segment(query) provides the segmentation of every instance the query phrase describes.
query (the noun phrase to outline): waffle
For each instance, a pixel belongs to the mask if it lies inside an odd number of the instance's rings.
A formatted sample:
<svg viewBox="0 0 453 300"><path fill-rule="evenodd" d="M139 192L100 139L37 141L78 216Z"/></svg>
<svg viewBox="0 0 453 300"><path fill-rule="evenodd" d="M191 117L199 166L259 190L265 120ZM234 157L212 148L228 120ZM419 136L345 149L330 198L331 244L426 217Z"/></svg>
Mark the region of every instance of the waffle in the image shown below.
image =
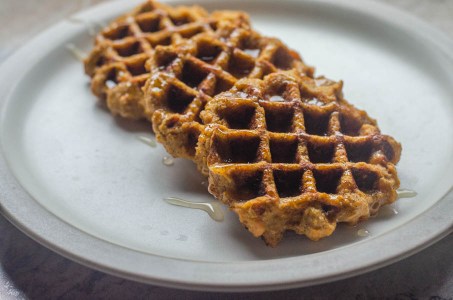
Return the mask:
<svg viewBox="0 0 453 300"><path fill-rule="evenodd" d="M159 45L175 45L183 41L203 32L215 32L224 23L231 22L235 27L248 26L248 17L245 13L232 11L218 11L209 15L203 8L196 6L187 7L181 6L173 8L150 0L136 8L131 12L116 19L97 35L94 48L85 60L85 73L92 77L91 88L93 93L98 97L105 100L112 114L131 119L152 118L145 112L142 87L150 75L146 67L146 62L152 54L155 47Z"/></svg>
<svg viewBox="0 0 453 300"><path fill-rule="evenodd" d="M220 94L207 104L200 118L207 125L199 139L197 155L209 169L209 191L239 215L240 220L254 236L263 238L270 247L277 245L287 230L306 235L310 240L317 240L332 234L338 222L353 224L366 219L377 212L380 206L396 201L399 182L395 167L400 157L401 147L392 137L381 134L375 122L363 111L356 109L342 98L341 84L322 78L314 79L306 77L299 78L292 74L275 73L268 76L263 80L245 79L238 81L231 90Z"/></svg>
<svg viewBox="0 0 453 300"><path fill-rule="evenodd" d="M240 28L228 24L214 34L207 32L196 36L177 46L157 46L150 62L150 69L152 75L145 85L145 103L148 114L152 114L153 128L158 141L162 143L168 152L175 157L194 159L198 137L204 128L200 118L200 113L204 107L214 96L231 88L240 78L262 78L266 75L281 70L293 70L301 74L313 75L313 69L305 64L296 52L290 49L277 39L262 36L249 28Z"/></svg>

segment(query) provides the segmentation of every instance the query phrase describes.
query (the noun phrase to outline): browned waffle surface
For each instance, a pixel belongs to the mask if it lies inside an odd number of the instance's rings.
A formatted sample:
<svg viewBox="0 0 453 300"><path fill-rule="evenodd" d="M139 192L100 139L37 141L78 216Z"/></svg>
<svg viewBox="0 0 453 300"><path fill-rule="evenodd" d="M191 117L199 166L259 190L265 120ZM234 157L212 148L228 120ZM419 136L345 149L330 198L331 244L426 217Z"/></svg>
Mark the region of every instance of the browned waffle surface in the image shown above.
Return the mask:
<svg viewBox="0 0 453 300"><path fill-rule="evenodd" d="M249 28L238 27L228 23L217 29L215 33L208 32L200 34L176 46L161 46L157 47L150 61L151 76L145 87L145 101L148 114L153 114L152 121L157 138L173 156L194 159L196 145L203 126L200 117L205 105L216 95L229 89L241 78L262 78L266 75L281 70L292 70L297 73L312 76L313 72L312 68L304 64L298 54L290 49L279 40L262 36Z"/></svg>
<svg viewBox="0 0 453 300"><path fill-rule="evenodd" d="M341 84L321 78L316 79L276 73L268 76L263 80L253 79L239 80L231 90L217 96L207 104L200 118L208 125L200 137L197 152L197 159L209 169L209 191L239 215L240 220L254 236L261 236L267 244L274 246L281 240L285 231L290 230L314 240L329 236L335 229L338 222L354 224L375 214L380 206L396 201L399 182L394 164L399 160L402 146L391 137L381 134L374 120L342 99Z"/></svg>
<svg viewBox="0 0 453 300"><path fill-rule="evenodd" d="M132 119L152 118L145 110L142 87L150 75L146 67L146 62L152 54L155 47L159 45L174 45L203 32L215 32L218 26L228 21L238 26L248 26L248 17L245 13L232 11L219 11L210 15L202 8L198 6L188 6L171 7L152 1L148 1L127 14L116 19L99 33L96 38L96 45L85 61L85 72L92 77L92 91L98 97L106 100L107 106L113 114Z"/></svg>

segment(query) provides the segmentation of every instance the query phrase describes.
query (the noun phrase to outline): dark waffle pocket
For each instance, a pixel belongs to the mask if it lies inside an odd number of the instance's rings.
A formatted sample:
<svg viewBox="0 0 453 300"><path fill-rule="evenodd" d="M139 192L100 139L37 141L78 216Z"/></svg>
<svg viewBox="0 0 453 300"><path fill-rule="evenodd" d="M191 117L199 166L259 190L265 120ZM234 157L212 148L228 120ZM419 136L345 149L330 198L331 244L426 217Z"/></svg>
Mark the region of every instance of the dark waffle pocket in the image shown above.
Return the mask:
<svg viewBox="0 0 453 300"><path fill-rule="evenodd" d="M283 198L288 197L292 197L300 195L302 191L302 178L303 172L300 170L295 171L279 170L274 170L273 173L275 185L278 193L279 197Z"/></svg>
<svg viewBox="0 0 453 300"><path fill-rule="evenodd" d="M253 163L257 161L258 157L258 152L260 140L259 136L230 136L221 134L214 137L214 149L219 156L221 162L226 163Z"/></svg>

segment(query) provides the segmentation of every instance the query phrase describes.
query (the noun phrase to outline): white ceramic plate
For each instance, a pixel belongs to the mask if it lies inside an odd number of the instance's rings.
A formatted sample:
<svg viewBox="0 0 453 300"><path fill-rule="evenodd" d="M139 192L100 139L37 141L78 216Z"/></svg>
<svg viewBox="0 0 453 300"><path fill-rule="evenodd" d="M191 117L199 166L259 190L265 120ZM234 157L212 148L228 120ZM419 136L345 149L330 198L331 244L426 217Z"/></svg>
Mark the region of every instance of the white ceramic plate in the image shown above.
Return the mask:
<svg viewBox="0 0 453 300"><path fill-rule="evenodd" d="M176 196L195 201L211 200L192 162L177 159L172 167L162 165L163 147L150 148L137 140L137 135L150 134L147 125L116 120L97 104L89 89L81 65L64 46L70 43L88 51L93 43L85 25L67 20L45 31L13 55L0 69L1 138L0 179L0 201L2 213L14 224L36 240L61 254L84 264L107 272L145 282L183 288L213 290L265 290L309 285L359 274L393 262L422 249L448 233L452 227L453 195L449 193L453 180L453 42L416 19L381 4L361 1L291 1L231 1L201 3L209 9L222 8L241 9L251 13L256 28L269 35L277 36L301 53L306 61L317 67L317 72L336 80L344 79L346 98L378 119L383 132L392 135L403 144L403 154L398 169L403 187L417 190L417 198L399 200L394 206L384 208L379 216L357 227L340 226L334 235L316 243L295 235L289 235L277 249L267 248L261 240L253 238L240 224L234 214L227 212L223 223L214 222L204 212L172 206L162 201L163 197ZM91 9L75 17L87 21L106 22L135 5L136 1L114 1ZM363 228L371 232L368 237L357 236L357 230Z"/></svg>

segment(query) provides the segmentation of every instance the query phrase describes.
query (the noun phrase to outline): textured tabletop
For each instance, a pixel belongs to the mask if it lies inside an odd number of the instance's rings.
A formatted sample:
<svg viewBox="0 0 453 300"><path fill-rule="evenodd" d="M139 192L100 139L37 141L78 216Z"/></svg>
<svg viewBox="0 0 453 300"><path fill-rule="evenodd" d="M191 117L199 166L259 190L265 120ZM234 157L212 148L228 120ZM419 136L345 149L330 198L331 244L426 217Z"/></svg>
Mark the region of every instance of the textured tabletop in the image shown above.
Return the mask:
<svg viewBox="0 0 453 300"><path fill-rule="evenodd" d="M331 283L305 288L283 291L259 293L228 294L185 291L141 284L95 271L66 259L38 244L19 231L0 215L0 299L172 299L176 298L193 299L225 299L229 298L242 299L260 298L273 299L430 299L437 300L453 298L453 234L417 254L389 266L367 274ZM74 0L0 0L0 62L30 37L68 15L103 0ZM379 0L418 16L446 33L453 39L453 0Z"/></svg>

